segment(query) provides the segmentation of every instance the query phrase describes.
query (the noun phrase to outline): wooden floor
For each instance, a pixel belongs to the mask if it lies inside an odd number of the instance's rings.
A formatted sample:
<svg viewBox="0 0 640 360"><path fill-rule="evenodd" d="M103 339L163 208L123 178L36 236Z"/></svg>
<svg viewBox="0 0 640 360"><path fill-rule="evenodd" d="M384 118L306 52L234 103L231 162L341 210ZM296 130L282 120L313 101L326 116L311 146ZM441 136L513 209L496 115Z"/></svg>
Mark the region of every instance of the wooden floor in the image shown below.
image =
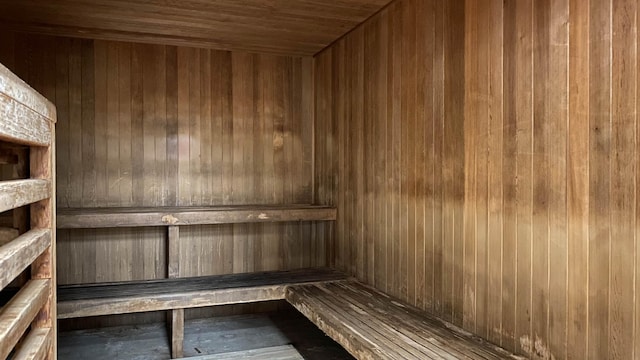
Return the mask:
<svg viewBox="0 0 640 360"><path fill-rule="evenodd" d="M185 357L202 357L199 359L231 359L238 358L233 356L243 354L240 358L251 359L252 352L238 353L242 351L262 349L263 353L278 354L291 354L290 350L281 347L291 344L303 359L322 360L353 360L351 356L295 310L287 310L276 313L232 316L187 321L185 325L185 342L184 347ZM149 325L116 327L92 330L81 330L59 333L59 360L119 360L159 360L169 359L169 344L165 324L153 324ZM205 355L224 354L213 357Z"/></svg>

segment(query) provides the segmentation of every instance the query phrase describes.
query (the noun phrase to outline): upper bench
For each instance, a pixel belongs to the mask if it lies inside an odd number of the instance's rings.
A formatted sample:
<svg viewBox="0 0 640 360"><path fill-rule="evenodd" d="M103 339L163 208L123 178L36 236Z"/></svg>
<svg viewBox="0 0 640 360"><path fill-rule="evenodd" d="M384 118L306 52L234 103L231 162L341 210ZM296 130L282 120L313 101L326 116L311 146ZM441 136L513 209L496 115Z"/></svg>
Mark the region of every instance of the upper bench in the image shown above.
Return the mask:
<svg viewBox="0 0 640 360"><path fill-rule="evenodd" d="M204 207L147 207L125 208L78 208L58 209L57 220L58 229L87 228L135 227L156 226L189 225L223 224L269 222L308 221L332 221L336 219L337 212L335 207L300 204L293 205L239 205Z"/></svg>

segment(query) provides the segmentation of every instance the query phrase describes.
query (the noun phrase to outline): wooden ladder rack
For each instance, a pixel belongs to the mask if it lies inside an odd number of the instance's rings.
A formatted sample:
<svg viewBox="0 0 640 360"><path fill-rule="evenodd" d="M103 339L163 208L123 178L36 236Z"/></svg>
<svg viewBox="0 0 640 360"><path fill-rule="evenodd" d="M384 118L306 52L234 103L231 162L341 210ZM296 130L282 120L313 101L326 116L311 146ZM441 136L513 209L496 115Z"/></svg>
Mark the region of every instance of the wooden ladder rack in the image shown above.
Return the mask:
<svg viewBox="0 0 640 360"><path fill-rule="evenodd" d="M0 213L30 205L30 229L0 246L0 290L4 289L27 269L31 269L30 279L0 309L0 360L12 355L12 359L56 359L56 325L55 246L55 201L54 146L56 113L55 106L0 64L0 140L29 150L30 178L10 181L0 181ZM2 152L2 163L16 164L17 160L15 156Z"/></svg>

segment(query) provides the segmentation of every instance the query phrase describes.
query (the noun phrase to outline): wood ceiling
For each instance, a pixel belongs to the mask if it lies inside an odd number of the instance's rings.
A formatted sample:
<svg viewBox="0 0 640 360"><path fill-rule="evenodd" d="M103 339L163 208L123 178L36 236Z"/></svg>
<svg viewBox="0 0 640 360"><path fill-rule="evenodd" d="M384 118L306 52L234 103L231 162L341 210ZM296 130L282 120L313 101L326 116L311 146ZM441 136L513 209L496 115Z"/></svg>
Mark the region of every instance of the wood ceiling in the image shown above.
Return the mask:
<svg viewBox="0 0 640 360"><path fill-rule="evenodd" d="M220 49L295 55L313 55L352 29L385 6L391 0L54 0L0 0L0 26L7 29L36 33L88 38L202 47Z"/></svg>

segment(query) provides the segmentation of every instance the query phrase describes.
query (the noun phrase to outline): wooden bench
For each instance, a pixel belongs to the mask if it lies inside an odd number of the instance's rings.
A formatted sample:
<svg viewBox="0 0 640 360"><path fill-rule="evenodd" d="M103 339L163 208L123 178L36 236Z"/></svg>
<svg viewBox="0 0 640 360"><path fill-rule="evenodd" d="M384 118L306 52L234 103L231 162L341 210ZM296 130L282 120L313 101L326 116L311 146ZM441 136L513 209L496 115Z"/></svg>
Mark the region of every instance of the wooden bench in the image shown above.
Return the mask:
<svg viewBox="0 0 640 360"><path fill-rule="evenodd" d="M60 319L91 316L162 310L169 310L167 321L171 335L172 358L183 357L184 308L188 308L283 299L285 286L289 284L333 280L344 277L333 271L315 269L298 271L204 277L181 278L179 262L180 257L179 230L181 226L273 222L332 221L336 219L337 212L335 207L300 204L284 204L280 205L235 205L200 207L70 208L58 210L57 229L142 227L167 226L167 247L168 251L167 268L168 279L104 284L87 284L76 286L63 286L58 289L61 295L58 305Z"/></svg>
<svg viewBox="0 0 640 360"><path fill-rule="evenodd" d="M508 352L437 318L429 316L418 309L354 280L346 280L330 283L290 285L287 290L286 300L354 356L359 359L483 359L511 359L518 358Z"/></svg>
<svg viewBox="0 0 640 360"><path fill-rule="evenodd" d="M173 310L169 315L172 354L173 358L182 356L184 336L184 309L188 308L278 300L285 300L286 286L307 283L335 281L345 279L345 275L334 270L320 268L285 271L194 277L110 283L60 286L58 290L58 318L62 319L152 311Z"/></svg>

